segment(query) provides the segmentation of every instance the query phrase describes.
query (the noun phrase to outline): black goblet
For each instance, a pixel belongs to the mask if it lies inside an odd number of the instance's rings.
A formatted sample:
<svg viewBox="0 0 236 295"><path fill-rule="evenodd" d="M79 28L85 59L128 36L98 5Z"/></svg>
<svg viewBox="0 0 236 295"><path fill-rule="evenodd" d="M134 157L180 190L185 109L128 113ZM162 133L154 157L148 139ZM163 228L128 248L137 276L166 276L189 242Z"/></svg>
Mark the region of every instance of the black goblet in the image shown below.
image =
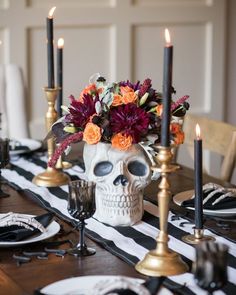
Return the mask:
<svg viewBox="0 0 236 295"><path fill-rule="evenodd" d="M68 208L67 206L68 211L72 217L79 220L77 227L80 232L80 237L79 244L74 248L68 250L68 253L77 256L87 256L95 254L95 249L89 248L86 245L84 240L85 220L91 217L95 212L96 207L95 204L95 183L93 182L82 180L77 180L69 182Z"/></svg>
<svg viewBox="0 0 236 295"><path fill-rule="evenodd" d="M7 197L10 195L6 193L1 189L2 182L1 169L6 167L9 162L9 139L0 139L0 198L3 197Z"/></svg>
<svg viewBox="0 0 236 295"><path fill-rule="evenodd" d="M196 260L193 265L193 271L195 280L199 287L205 290L210 294L213 294L213 292L222 288L227 282L227 258L228 248L226 245L212 242L211 240L207 242L202 242L196 246Z"/></svg>

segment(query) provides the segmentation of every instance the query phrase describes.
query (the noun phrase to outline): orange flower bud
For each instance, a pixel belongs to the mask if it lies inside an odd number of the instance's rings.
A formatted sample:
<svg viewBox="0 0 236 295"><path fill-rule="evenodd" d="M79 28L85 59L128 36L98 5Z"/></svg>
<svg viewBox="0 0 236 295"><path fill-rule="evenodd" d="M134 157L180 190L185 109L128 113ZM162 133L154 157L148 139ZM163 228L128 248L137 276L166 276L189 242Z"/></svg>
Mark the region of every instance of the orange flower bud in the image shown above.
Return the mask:
<svg viewBox="0 0 236 295"><path fill-rule="evenodd" d="M112 146L112 147L116 148L120 150L127 150L132 144L132 136L128 135L129 136L125 135L121 134L123 133L117 133L117 134L113 136L111 140Z"/></svg>
<svg viewBox="0 0 236 295"><path fill-rule="evenodd" d="M112 107L113 106L118 106L122 104L123 103L122 100L122 96L118 94L114 94L113 97Z"/></svg>
<svg viewBox="0 0 236 295"><path fill-rule="evenodd" d="M122 86L121 85L120 90L122 96L126 94L126 93L133 92L134 92L134 90L128 86Z"/></svg>
<svg viewBox="0 0 236 295"><path fill-rule="evenodd" d="M156 112L158 116L161 116L163 111L163 105L157 105L156 108Z"/></svg>
<svg viewBox="0 0 236 295"><path fill-rule="evenodd" d="M180 145L178 144L183 144L184 140L184 136L185 136L183 131L179 131L179 132L175 134L174 141L175 144Z"/></svg>
<svg viewBox="0 0 236 295"><path fill-rule="evenodd" d="M137 96L135 92L129 92L125 94L122 98L123 103L126 104L131 103L135 103L137 100Z"/></svg>
<svg viewBox="0 0 236 295"><path fill-rule="evenodd" d="M101 128L95 124L91 123L87 123L85 128L84 131L83 136L83 140L89 144L95 144L99 142L101 138Z"/></svg>
<svg viewBox="0 0 236 295"><path fill-rule="evenodd" d="M97 91L96 86L94 83L93 84L89 84L88 86L84 88L80 95L79 100L79 101L83 102L83 98L84 94L92 94L90 93L95 92Z"/></svg>
<svg viewBox="0 0 236 295"><path fill-rule="evenodd" d="M170 126L170 132L175 134L176 133L180 132L181 130L181 125L178 123L171 123Z"/></svg>

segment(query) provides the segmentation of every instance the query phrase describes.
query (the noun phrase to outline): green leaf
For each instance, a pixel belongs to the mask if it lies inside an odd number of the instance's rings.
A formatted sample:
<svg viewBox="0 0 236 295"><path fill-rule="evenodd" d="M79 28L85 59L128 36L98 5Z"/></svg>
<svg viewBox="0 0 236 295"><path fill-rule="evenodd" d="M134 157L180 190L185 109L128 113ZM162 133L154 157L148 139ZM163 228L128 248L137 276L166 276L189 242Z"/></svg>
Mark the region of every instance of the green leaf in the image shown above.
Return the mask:
<svg viewBox="0 0 236 295"><path fill-rule="evenodd" d="M71 133L75 133L77 130L77 128L73 126L66 126L62 129L66 132Z"/></svg>
<svg viewBox="0 0 236 295"><path fill-rule="evenodd" d="M148 113L151 112L156 112L156 107L151 108L148 112Z"/></svg>

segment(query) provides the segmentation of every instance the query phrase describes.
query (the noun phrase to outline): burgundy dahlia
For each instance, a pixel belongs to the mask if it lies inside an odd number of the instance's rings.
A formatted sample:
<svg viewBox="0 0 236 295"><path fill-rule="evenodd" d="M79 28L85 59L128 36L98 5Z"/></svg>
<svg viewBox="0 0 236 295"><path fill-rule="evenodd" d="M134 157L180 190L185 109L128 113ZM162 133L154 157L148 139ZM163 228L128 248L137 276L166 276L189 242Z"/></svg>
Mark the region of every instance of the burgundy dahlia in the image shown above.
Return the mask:
<svg viewBox="0 0 236 295"><path fill-rule="evenodd" d="M140 89L140 81L137 81L135 84L131 83L128 79L127 81L123 81L119 82L119 86L125 86L123 87L127 86L134 90L135 91Z"/></svg>
<svg viewBox="0 0 236 295"><path fill-rule="evenodd" d="M149 120L149 114L144 111L143 109L139 108L136 104L130 103L125 105L121 105L115 108L111 109L110 114L110 126L113 133L114 134L119 133L123 133L123 134L132 136L133 140L133 143L138 143L140 140L142 136L146 134L148 130Z"/></svg>
<svg viewBox="0 0 236 295"><path fill-rule="evenodd" d="M93 97L89 94L84 94L83 98L83 102L77 100L73 97L71 95L71 103L69 109L69 114L66 115L66 122L69 123L73 123L75 127L82 128L86 125L92 115L96 113L95 106L95 104L97 100L93 100Z"/></svg>

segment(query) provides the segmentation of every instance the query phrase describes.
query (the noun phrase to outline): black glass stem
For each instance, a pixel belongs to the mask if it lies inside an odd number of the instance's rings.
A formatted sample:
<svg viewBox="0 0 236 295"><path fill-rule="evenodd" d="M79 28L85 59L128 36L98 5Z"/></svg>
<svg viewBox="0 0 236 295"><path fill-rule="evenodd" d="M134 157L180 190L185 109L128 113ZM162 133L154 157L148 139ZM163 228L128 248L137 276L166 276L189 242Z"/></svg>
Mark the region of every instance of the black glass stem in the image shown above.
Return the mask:
<svg viewBox="0 0 236 295"><path fill-rule="evenodd" d="M68 253L77 256L87 256L95 254L95 250L91 248L88 248L85 242L84 236L85 226L86 225L85 220L91 217L95 212L95 183L82 180L78 180L69 182L68 206L68 211L72 217L78 220L77 228L80 232L79 244L74 248L68 250Z"/></svg>

